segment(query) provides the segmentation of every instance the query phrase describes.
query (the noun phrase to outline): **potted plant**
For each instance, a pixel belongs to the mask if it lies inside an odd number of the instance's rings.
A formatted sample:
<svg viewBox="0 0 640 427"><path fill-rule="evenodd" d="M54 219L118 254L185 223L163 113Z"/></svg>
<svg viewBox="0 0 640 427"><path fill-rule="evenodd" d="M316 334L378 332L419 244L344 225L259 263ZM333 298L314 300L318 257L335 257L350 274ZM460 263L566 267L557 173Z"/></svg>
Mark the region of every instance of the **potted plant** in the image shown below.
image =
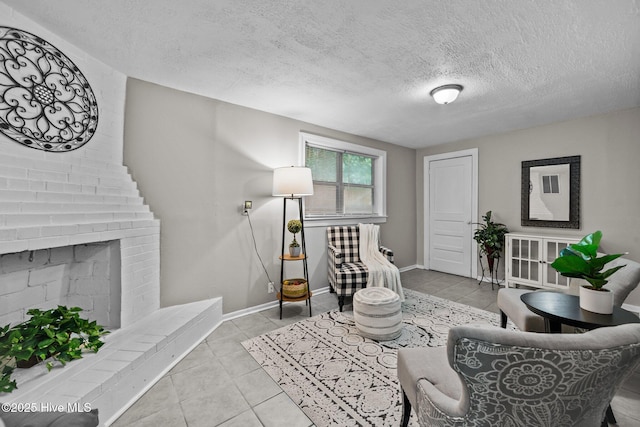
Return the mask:
<svg viewBox="0 0 640 427"><path fill-rule="evenodd" d="M492 211L488 211L482 218L484 222L475 224L479 226L474 233L473 238L477 243L480 249L480 254L486 256L488 267L493 285L494 281L494 275L497 275L497 264L504 246L505 236L509 231L505 224L499 223L492 221Z"/></svg>
<svg viewBox="0 0 640 427"><path fill-rule="evenodd" d="M613 310L613 293L602 287L607 284L609 277L625 265L618 266L602 271L607 263L618 258L624 254L615 254L598 256L597 250L602 238L602 231L597 231L582 238L578 243L570 245L561 251L559 257L550 265L562 275L574 279L582 279L589 283L580 287L580 307L586 310L602 314L611 314Z"/></svg>
<svg viewBox="0 0 640 427"><path fill-rule="evenodd" d="M0 391L9 392L18 387L10 378L15 366L19 368L26 368L48 359L56 360L63 365L72 360L82 358L82 353L84 349L97 352L104 343L100 338L108 332L94 321L90 321L79 316L82 309L78 307L67 308L63 305L56 308L43 311L38 309L32 309L27 312L32 318L12 327L8 324L0 329L0 366L2 366L2 376L0 376ZM47 369L51 370L54 363L50 360L46 364Z"/></svg>
<svg viewBox="0 0 640 427"><path fill-rule="evenodd" d="M300 256L301 249L299 244L296 239L296 234L302 230L302 224L300 220L294 219L287 222L287 227L288 231L294 235L293 239L289 246L289 252L292 257L296 257Z"/></svg>

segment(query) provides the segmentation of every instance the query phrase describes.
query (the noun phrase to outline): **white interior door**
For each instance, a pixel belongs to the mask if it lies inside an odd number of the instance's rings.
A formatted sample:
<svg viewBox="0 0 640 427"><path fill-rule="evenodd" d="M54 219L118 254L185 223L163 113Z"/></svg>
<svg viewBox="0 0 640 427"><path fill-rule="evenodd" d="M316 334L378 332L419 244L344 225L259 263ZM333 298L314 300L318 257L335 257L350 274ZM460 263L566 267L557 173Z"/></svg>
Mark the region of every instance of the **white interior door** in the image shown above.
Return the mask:
<svg viewBox="0 0 640 427"><path fill-rule="evenodd" d="M429 197L424 199L428 204L428 224L425 236L428 240L428 265L428 269L469 277L475 276L474 259L475 247L472 243L472 222L475 222L477 208L474 171L474 159L472 155L462 155L458 157L426 159L425 164L425 172L428 183L428 189L424 187Z"/></svg>

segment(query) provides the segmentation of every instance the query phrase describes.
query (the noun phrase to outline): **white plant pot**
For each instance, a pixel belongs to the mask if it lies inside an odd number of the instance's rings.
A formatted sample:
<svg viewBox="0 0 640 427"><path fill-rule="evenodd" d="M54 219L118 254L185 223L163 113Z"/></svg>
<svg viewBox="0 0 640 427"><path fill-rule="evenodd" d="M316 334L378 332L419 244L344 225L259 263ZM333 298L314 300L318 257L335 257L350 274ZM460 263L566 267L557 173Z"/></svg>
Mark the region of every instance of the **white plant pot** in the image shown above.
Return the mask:
<svg viewBox="0 0 640 427"><path fill-rule="evenodd" d="M598 291L584 287L580 287L580 306L582 309L600 314L612 314L613 310L613 294L611 291L607 290Z"/></svg>
<svg viewBox="0 0 640 427"><path fill-rule="evenodd" d="M290 246L289 249L290 256L295 257L301 256L300 255L301 251L301 247L299 246L295 246L297 247Z"/></svg>

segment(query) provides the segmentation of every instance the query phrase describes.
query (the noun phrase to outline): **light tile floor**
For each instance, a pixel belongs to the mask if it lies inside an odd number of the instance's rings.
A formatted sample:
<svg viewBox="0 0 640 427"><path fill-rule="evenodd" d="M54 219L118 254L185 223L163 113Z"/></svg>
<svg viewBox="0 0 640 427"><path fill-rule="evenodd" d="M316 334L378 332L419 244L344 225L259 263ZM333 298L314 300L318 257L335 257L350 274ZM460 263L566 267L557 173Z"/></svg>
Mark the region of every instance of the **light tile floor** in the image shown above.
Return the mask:
<svg viewBox="0 0 640 427"><path fill-rule="evenodd" d="M302 302L283 306L283 319L279 320L279 308L274 308L225 322L219 327L147 392L112 425L116 427L205 427L261 427L305 427L314 425L266 373L240 344L244 340L300 320L308 318L308 308ZM416 269L401 274L404 287L466 304L497 313L496 297L498 286L493 291L488 283L479 284L474 280L436 272ZM625 383L611 403L620 427L640 426L640 368ZM325 293L312 297L313 315L338 308L336 294ZM351 304L345 304L344 311L352 310Z"/></svg>

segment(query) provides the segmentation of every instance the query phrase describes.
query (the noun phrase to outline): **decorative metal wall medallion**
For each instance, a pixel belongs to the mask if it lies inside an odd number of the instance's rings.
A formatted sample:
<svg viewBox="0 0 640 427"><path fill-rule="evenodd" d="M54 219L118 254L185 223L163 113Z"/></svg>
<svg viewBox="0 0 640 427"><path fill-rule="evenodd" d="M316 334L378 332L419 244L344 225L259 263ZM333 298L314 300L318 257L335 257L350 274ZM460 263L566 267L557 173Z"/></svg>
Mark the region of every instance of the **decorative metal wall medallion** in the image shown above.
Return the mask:
<svg viewBox="0 0 640 427"><path fill-rule="evenodd" d="M98 121L98 108L95 96L87 80L75 64L54 46L41 38L32 34L18 29L0 26L0 132L19 143L37 149L54 152L67 152L78 148L87 143L95 133Z"/></svg>

